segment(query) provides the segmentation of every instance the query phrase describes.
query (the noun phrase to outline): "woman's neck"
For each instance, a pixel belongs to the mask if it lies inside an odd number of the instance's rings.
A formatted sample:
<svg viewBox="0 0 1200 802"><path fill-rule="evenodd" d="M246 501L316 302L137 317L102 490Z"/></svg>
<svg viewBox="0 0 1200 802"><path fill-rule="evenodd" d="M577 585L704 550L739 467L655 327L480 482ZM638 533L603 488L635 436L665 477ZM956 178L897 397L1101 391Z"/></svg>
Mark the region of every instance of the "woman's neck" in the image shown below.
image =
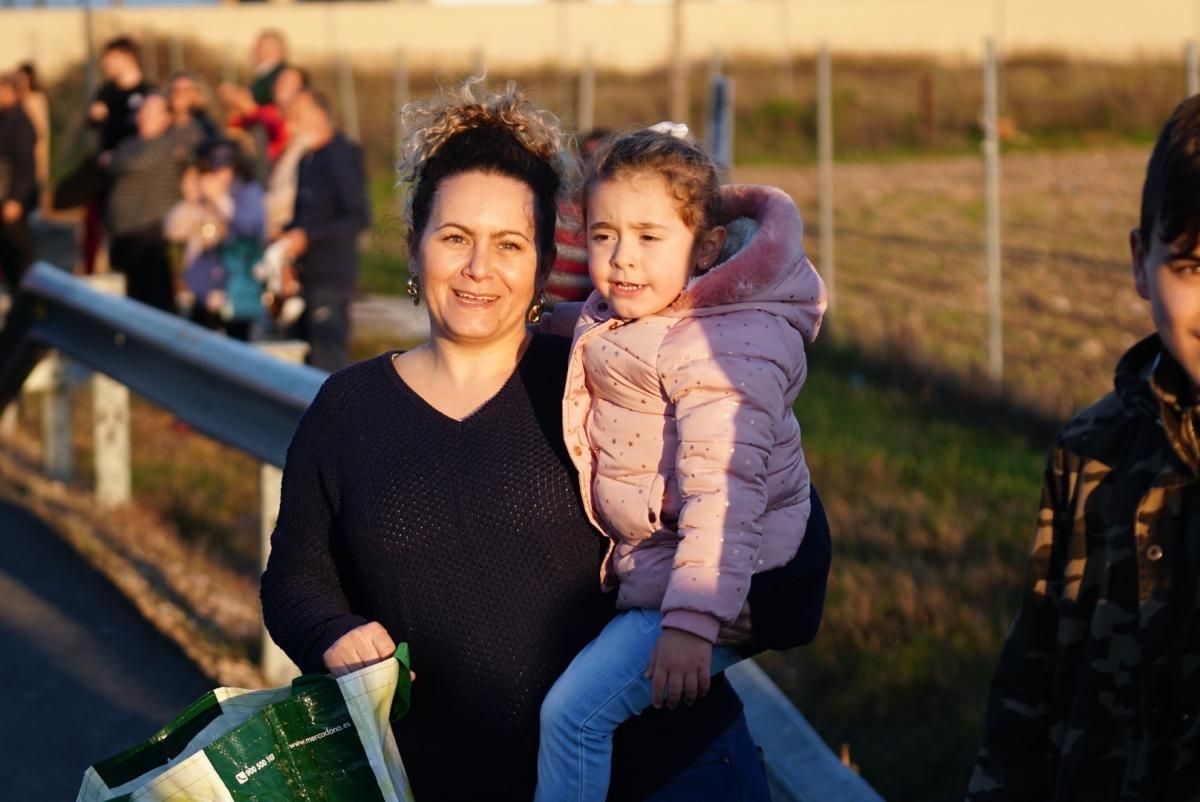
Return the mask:
<svg viewBox="0 0 1200 802"><path fill-rule="evenodd" d="M469 416L499 392L517 367L531 338L523 329L511 337L479 344L457 342L434 336L428 343L396 357L392 362L399 376L429 404L447 416L460 420Z"/></svg>
<svg viewBox="0 0 1200 802"><path fill-rule="evenodd" d="M509 377L519 363L530 337L524 329L501 340L478 343L463 343L435 336L431 337L427 345L430 367L451 384L467 387L489 377Z"/></svg>

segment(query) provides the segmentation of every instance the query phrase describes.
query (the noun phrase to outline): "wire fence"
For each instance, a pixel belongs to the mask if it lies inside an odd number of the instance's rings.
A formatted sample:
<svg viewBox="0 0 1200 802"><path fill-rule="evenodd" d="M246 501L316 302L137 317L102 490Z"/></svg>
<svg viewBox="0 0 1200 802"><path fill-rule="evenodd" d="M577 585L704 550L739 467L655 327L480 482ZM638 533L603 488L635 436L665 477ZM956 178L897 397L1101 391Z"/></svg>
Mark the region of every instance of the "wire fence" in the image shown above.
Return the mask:
<svg viewBox="0 0 1200 802"><path fill-rule="evenodd" d="M1129 228L1146 144L1178 100L1200 88L1200 52L1195 41L1184 43L1177 58L1124 63L1087 61L1050 54L1008 54L981 40L977 63L951 63L931 58L840 56L822 44L789 58L725 60L718 50L701 63L678 57L662 68L635 74L598 69L589 54L578 67L489 74L491 81L516 79L578 131L673 119L687 121L739 180L763 180L784 186L799 202L817 242L815 261L828 285L834 326L868 345L911 352L935 366L1013 389L1057 413L1069 411L1104 387L1112 358L1145 323L1134 303L1121 303L1114 339L1088 337L1077 293L1066 287L1049 301L1036 300L1042 285L1102 278L1112 290L1124 258L1112 226ZM413 65L403 47L386 63L355 67L346 51L332 51L308 65L314 83L334 100L343 130L363 144L374 176L389 176L399 138L399 107L451 83L456 74ZM216 53L179 35L141 31L145 72L155 82L186 68L212 84L249 75L230 47ZM1040 304L1059 316L1070 334L1056 335L1068 359L1081 353L1095 364L1078 385L1046 399L1045 372L1035 363L1048 346L1045 337L1029 340L1028 314ZM1046 192L1075 186L1077 199L1104 206L1101 218L1081 205L1067 221L1051 197L1021 198L1034 183L1021 177L1030 169L1036 177L1066 171ZM1114 147L1123 160L1121 170L1075 170L1066 155L1043 171L1037 160L1096 144ZM70 131L81 131L83 99L95 83L89 69L68 80L56 118ZM874 163L902 172L905 163L928 164L882 204L869 202L889 182L858 177ZM457 60L478 74L488 71L484 52L476 47ZM398 230L393 208L376 210L380 226ZM60 171L83 146L69 144L55 159ZM1107 228L1104 249L1094 244L1101 219ZM871 282L895 283L883 299ZM900 220L887 205L913 206ZM1102 267L1099 273L1078 272L1083 264ZM1119 186L1102 181L1106 173L1121 179ZM1110 208L1114 188L1125 200ZM893 269L900 253L907 270Z"/></svg>

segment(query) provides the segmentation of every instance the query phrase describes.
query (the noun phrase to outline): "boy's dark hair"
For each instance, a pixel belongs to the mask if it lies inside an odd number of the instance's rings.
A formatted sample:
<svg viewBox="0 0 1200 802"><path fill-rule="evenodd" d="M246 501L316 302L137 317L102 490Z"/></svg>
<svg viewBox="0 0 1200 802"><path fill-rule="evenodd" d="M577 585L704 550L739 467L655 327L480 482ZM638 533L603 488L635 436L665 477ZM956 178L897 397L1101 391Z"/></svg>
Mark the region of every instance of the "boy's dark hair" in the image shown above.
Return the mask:
<svg viewBox="0 0 1200 802"><path fill-rule="evenodd" d="M127 54L140 63L140 49L137 44L131 37L122 35L109 40L103 47L101 52L104 54L115 51L122 52Z"/></svg>
<svg viewBox="0 0 1200 802"><path fill-rule="evenodd" d="M1191 253L1200 243L1200 95L1194 95L1178 105L1163 128L1150 157L1143 189L1140 222L1140 235L1145 247L1149 248L1156 236L1164 242L1178 245L1180 252Z"/></svg>

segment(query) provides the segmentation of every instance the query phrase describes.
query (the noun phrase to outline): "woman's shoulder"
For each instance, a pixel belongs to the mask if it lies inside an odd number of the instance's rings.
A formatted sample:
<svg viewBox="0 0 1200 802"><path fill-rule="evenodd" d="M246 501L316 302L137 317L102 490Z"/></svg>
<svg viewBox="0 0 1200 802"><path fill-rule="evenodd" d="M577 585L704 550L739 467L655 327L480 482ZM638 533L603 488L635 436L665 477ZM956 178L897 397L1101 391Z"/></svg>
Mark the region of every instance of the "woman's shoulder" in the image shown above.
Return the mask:
<svg viewBox="0 0 1200 802"><path fill-rule="evenodd" d="M352 412L356 414L369 414L373 408L385 409L390 403L390 398L387 404L383 395L389 387L388 371L395 373L390 360L398 352L388 351L350 365L330 374L322 384L310 407L310 414L321 416L339 416Z"/></svg>

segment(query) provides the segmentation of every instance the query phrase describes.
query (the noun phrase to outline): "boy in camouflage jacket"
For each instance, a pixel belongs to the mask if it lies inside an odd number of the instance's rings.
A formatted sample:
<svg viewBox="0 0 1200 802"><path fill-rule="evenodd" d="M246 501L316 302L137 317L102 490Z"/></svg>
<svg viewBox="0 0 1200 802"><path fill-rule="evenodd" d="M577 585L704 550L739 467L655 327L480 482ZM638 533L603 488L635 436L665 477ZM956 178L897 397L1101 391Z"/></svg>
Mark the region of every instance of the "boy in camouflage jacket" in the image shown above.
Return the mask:
<svg viewBox="0 0 1200 802"><path fill-rule="evenodd" d="M1130 235L1136 289L1150 302L1157 333L1136 344L1118 363L1114 391L1070 422L1060 435L1048 462L1036 535L1023 601L1003 650L988 699L983 740L966 798L972 802L1027 800L1070 802L1200 800L1200 489L1197 482L1200 453L1200 95L1181 103L1165 126L1151 156L1144 185L1140 225Z"/></svg>

